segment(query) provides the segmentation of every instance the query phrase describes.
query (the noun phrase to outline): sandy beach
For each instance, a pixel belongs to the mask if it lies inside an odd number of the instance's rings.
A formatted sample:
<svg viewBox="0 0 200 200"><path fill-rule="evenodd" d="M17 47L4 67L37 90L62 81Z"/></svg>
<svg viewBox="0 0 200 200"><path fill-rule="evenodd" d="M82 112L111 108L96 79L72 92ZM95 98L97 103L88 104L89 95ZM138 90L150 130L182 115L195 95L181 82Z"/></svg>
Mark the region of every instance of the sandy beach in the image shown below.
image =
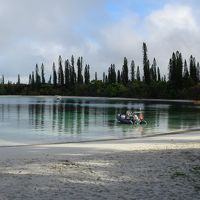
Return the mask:
<svg viewBox="0 0 200 200"><path fill-rule="evenodd" d="M11 200L18 199L22 200L35 199L47 200L64 199L144 199L199 199L200 193L200 130L191 132L144 138L134 139L117 140L62 144L41 145L10 147L0 147L0 200Z"/></svg>

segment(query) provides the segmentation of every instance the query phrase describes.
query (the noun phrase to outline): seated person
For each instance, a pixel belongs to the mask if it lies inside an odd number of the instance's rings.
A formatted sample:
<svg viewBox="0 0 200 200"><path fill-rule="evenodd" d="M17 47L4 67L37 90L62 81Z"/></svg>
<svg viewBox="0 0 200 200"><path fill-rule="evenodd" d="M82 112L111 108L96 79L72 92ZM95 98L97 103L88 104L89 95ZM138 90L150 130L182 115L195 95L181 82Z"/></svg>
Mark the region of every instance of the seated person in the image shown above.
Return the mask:
<svg viewBox="0 0 200 200"><path fill-rule="evenodd" d="M131 112L130 111L126 111L126 119L130 119L131 117Z"/></svg>
<svg viewBox="0 0 200 200"><path fill-rule="evenodd" d="M139 122L140 121L139 117L135 114L133 116L134 121Z"/></svg>

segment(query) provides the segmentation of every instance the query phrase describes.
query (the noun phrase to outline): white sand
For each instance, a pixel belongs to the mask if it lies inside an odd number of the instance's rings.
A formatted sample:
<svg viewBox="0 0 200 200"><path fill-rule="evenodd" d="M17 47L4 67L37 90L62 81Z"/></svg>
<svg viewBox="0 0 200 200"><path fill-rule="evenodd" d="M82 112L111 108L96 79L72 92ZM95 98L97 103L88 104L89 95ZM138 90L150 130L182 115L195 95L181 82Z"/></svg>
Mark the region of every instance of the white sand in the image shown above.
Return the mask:
<svg viewBox="0 0 200 200"><path fill-rule="evenodd" d="M18 199L26 200L31 199L35 200L42 199L46 200L65 199L129 199L200 199L200 132L197 131L188 133L136 139L118 140L95 142L63 144L14 147L0 147L0 200L11 200Z"/></svg>

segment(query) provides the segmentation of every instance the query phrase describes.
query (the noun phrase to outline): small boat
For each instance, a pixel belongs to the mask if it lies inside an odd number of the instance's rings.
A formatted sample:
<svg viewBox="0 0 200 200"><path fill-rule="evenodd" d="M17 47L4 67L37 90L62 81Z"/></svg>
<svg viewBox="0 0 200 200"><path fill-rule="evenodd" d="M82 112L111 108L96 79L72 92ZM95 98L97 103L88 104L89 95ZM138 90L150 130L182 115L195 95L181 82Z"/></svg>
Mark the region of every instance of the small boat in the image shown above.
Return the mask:
<svg viewBox="0 0 200 200"><path fill-rule="evenodd" d="M147 124L147 123L143 118L139 119L138 117L131 116L133 115L128 116L124 114L117 114L117 118L118 122L122 123L123 124Z"/></svg>

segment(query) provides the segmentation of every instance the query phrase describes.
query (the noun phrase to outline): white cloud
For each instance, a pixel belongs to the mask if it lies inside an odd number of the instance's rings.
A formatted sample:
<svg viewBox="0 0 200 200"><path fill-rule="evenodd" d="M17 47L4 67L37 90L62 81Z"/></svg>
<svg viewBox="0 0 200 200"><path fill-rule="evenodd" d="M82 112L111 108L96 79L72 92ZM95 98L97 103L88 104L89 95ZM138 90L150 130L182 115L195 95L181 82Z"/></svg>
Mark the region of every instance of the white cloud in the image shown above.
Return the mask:
<svg viewBox="0 0 200 200"><path fill-rule="evenodd" d="M101 32L99 38L100 44L101 42L101 47L100 56L104 64L104 68L103 69L107 70L108 66L112 63L116 64L117 69L121 69L123 62L123 58L126 57L130 60L131 59L136 59L138 62L141 55L142 50L141 52L142 37L137 33L139 23L138 18L134 15L129 15L124 17L119 21L115 23L107 25ZM107 66L106 64L107 61Z"/></svg>
<svg viewBox="0 0 200 200"><path fill-rule="evenodd" d="M70 58L72 54L79 56L83 56L84 62L90 64L92 74L97 70L100 74L107 69L111 63L115 63L117 68L121 68L125 55L129 60L130 65L131 59L135 60L136 65L142 65L142 41L147 42L150 60L151 62L155 56L163 74L167 72L168 61L173 51L180 50L185 58L189 58L189 54L193 54L199 61L198 53L200 50L199 42L200 28L198 20L198 1L194 0L192 1L195 5L186 0L182 1L168 1L168 4L153 11L147 16L141 15L137 15L128 8L128 13L122 11L123 15L118 14L118 18L113 19L106 7L107 0L86 0L82 1L76 0L45 0L41 1L37 0L21 0L20 2L12 0L0 0L0 74L4 73L6 77L16 79L18 72L23 76L27 76L34 68L36 63L40 64L44 61L45 69L50 73L52 69L52 61L57 62L58 56L62 55L63 59Z"/></svg>
<svg viewBox="0 0 200 200"><path fill-rule="evenodd" d="M172 30L176 29L178 30L182 30L197 31L197 25L194 18L193 17L191 8L189 6L171 5L167 5L161 10L159 10L153 13L149 16L148 17L148 26L152 26L158 30L163 32L168 32L168 33Z"/></svg>
<svg viewBox="0 0 200 200"><path fill-rule="evenodd" d="M168 61L173 51L179 50L187 60L190 54L194 54L194 56L198 56L197 52L200 50L198 43L200 42L199 36L200 32L199 26L192 12L191 7L184 5L166 5L163 9L156 11L146 18L146 29L148 34L147 39L151 52L151 54L155 55L158 59L163 72L167 74L167 69Z"/></svg>
<svg viewBox="0 0 200 200"><path fill-rule="evenodd" d="M160 67L162 73L167 75L169 59L174 51L178 50L183 53L183 58L188 59L192 53L199 61L200 58L198 54L200 50L200 46L198 45L200 41L199 37L200 33L199 25L197 20L193 14L192 8L188 5L172 4L168 4L159 9L154 11L143 19L130 13L114 23L108 25L101 31L101 35L98 39L101 47L98 52L101 59L98 63L101 63L101 71L106 70L111 63L115 63L118 68L121 68L124 56L128 57L130 65L131 59L135 60L136 65L140 65L142 70L142 41L147 43L150 62L156 57L158 66ZM98 61L95 57L93 62Z"/></svg>

